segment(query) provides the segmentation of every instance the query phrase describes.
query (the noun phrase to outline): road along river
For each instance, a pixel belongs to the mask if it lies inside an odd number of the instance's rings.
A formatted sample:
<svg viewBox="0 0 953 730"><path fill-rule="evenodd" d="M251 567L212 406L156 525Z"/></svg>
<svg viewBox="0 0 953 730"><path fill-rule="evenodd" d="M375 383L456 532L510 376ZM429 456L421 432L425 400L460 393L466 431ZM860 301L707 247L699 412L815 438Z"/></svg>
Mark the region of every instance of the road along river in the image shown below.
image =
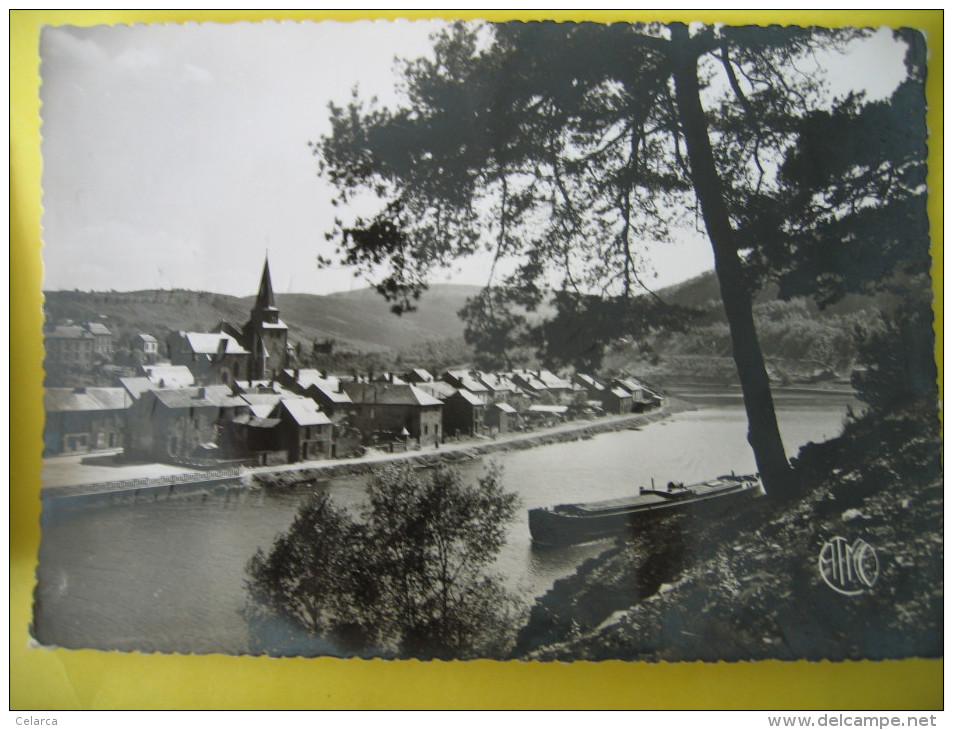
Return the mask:
<svg viewBox="0 0 953 730"><path fill-rule="evenodd" d="M287 492L237 491L129 504L103 504L76 509L58 508L53 500L44 505L37 588L36 633L42 643L67 647L190 653L242 653L251 650L249 627L242 609L246 606L245 565L258 548L267 550L278 533L288 528L298 506L314 489ZM542 551L531 546L525 509L565 502L597 500L634 494L639 486L676 480L689 483L720 474L754 472L754 460L746 441L746 422L739 391L687 386L678 393L699 407L640 428L601 434L589 439L502 453L492 457L503 465L505 485L520 495L523 505L495 567L529 604L560 578L572 573L582 561L605 550L605 542ZM833 437L841 430L848 404L856 403L849 391L786 389L775 395L779 421L787 450L793 456L801 444ZM321 483L336 503L356 507L364 500L364 477L349 477ZM466 477L475 479L485 466L478 458L460 465Z"/></svg>

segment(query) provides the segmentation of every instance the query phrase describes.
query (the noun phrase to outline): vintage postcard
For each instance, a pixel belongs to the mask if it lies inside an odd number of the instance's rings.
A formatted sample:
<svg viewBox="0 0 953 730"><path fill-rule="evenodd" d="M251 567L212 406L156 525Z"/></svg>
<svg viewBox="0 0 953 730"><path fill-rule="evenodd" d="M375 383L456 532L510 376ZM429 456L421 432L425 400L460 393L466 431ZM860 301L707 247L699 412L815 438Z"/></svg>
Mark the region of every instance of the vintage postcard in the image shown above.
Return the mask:
<svg viewBox="0 0 953 730"><path fill-rule="evenodd" d="M31 633L39 646L124 652L324 657L659 662L942 658L943 504L927 177L927 39L918 27L815 27L712 24L390 21L45 26L40 38L45 360L41 535Z"/></svg>

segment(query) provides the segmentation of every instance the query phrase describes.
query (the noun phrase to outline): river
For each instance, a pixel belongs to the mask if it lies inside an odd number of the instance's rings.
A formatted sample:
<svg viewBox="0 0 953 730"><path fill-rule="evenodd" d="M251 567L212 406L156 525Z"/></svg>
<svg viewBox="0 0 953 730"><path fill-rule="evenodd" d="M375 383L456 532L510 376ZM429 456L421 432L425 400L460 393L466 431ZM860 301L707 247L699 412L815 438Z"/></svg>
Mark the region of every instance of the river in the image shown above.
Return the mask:
<svg viewBox="0 0 953 730"><path fill-rule="evenodd" d="M193 653L243 653L249 651L251 635L242 607L246 606L245 565L258 548L267 550L278 533L286 529L307 492L273 494L255 491L218 495L185 497L148 503L94 506L66 510L47 503L43 511L37 594L37 637L45 644L76 648ZM722 473L756 471L746 439L746 422L739 392L686 386L678 393L699 406L637 430L606 433L590 439L498 454L507 488L519 493L525 508L630 495L640 484L697 481ZM543 551L532 548L524 508L512 525L496 568L528 604L585 560L605 550L605 542ZM779 422L788 453L794 455L802 444L835 436L843 425L847 405L855 402L850 392L787 388L775 395ZM356 507L364 498L364 478L333 479L323 485L336 503ZM485 465L479 459L462 466L466 477L475 479Z"/></svg>

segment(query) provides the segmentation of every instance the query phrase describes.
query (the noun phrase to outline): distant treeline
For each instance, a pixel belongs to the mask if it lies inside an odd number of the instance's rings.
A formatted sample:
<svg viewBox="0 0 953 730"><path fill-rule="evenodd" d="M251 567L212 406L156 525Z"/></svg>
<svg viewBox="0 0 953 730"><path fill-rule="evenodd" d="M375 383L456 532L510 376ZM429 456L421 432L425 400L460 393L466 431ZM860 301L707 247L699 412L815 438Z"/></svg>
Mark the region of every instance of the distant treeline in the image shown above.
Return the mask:
<svg viewBox="0 0 953 730"><path fill-rule="evenodd" d="M773 301L755 305L755 315L761 343L766 358L817 364L815 368L841 375L849 374L857 358L859 345L869 334L882 328L879 313L876 309L863 309L837 314L821 314L805 298L789 301ZM716 321L693 327L685 332L663 332L654 337L651 343L657 355L664 358L688 355L726 357L732 354L727 322Z"/></svg>

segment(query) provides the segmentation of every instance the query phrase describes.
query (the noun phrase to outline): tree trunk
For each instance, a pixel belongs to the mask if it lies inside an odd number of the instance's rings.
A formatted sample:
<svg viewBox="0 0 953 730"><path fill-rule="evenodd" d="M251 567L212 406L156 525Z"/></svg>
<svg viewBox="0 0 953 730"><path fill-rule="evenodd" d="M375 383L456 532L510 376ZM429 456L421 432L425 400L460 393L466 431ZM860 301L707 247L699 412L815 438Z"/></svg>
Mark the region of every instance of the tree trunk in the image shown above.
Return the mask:
<svg viewBox="0 0 953 730"><path fill-rule="evenodd" d="M720 179L714 161L705 113L701 102L697 71L698 53L693 49L686 25L672 24L672 62L678 110L686 143L692 179L714 254L716 272L730 331L733 356L741 384L748 423L748 437L766 492L779 497L789 496L793 488L793 474L786 456L777 422L769 381L753 318L751 295L746 286Z"/></svg>

